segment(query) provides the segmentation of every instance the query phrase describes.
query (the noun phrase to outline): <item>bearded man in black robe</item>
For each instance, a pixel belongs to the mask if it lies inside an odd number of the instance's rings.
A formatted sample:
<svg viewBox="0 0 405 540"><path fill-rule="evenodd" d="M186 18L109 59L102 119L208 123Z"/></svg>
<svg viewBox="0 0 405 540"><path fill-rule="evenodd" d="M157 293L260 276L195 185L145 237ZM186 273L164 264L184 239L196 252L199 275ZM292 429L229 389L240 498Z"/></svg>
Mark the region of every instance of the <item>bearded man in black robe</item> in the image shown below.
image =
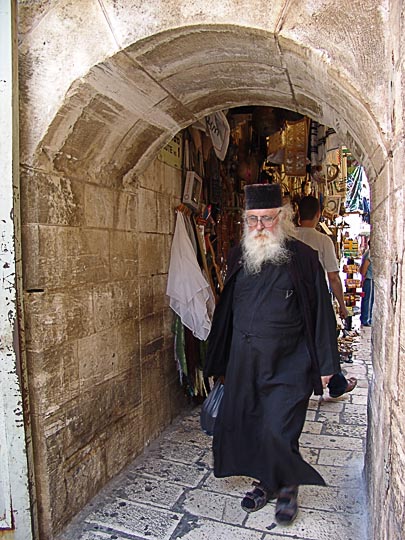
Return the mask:
<svg viewBox="0 0 405 540"><path fill-rule="evenodd" d="M224 395L215 424L213 443L215 477L246 476L256 479L253 490L248 492L242 500L242 508L249 513L264 507L270 499L276 498L276 521L281 524L291 524L298 511L297 497L299 484L326 485L318 472L302 458L299 452L299 438L303 428L309 399L312 393L322 394L321 375L327 376L340 371L335 319L324 275L316 251L293 237L292 209L290 205L283 206L280 184L253 184L245 187L245 227L241 245L232 250L228 258L228 269L224 289L215 311L208 346L205 376L225 377Z"/></svg>

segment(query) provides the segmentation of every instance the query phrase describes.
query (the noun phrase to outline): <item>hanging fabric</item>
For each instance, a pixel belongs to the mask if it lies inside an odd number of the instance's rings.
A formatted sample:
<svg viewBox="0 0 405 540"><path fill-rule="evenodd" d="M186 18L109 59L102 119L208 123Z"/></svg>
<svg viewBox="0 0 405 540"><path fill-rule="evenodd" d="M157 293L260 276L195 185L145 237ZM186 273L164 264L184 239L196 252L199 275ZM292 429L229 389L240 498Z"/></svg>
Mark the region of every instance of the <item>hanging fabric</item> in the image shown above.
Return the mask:
<svg viewBox="0 0 405 540"><path fill-rule="evenodd" d="M166 293L170 299L170 306L180 317L184 325L192 331L193 335L202 340L207 339L211 326L211 319L215 305L215 301L209 284L203 275L197 261L196 255L187 233L184 217L181 212L177 212L176 226L172 245Z"/></svg>
<svg viewBox="0 0 405 540"><path fill-rule="evenodd" d="M361 166L356 166L353 170L349 175L347 179L347 184L346 209L348 212L363 211L362 186L362 179L363 175Z"/></svg>

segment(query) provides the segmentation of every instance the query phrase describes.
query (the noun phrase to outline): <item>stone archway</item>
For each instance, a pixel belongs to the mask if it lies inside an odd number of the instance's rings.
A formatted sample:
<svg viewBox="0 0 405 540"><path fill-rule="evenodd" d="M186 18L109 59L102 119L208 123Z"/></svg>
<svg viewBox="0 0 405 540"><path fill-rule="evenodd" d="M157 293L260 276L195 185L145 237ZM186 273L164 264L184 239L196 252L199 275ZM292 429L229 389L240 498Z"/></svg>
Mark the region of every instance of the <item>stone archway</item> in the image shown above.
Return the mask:
<svg viewBox="0 0 405 540"><path fill-rule="evenodd" d="M93 494L171 420L182 403L167 362L171 344L164 288L172 226L171 209L179 196L179 177L169 178L154 159L159 149L179 130L212 111L239 105L265 105L289 108L333 127L365 167L372 184L374 240L381 303L377 308L377 321L382 324L374 331L374 344L381 352L381 361L376 361L376 381L383 382L388 365L399 365L400 302L403 231L395 215L403 215L403 200L399 203L394 191L403 193L403 181L390 185L399 158L394 159L401 140L390 146L393 129L385 115L386 105L395 107L385 85L396 73L387 59L377 76L368 57L384 53L384 26L387 16L377 1L360 10L351 6L332 23L333 5L328 1L313 15L303 3L281 2L275 7L256 1L254 14L246 14L238 1L221 8L198 2L178 12L176 2L170 3L163 14L153 3L143 2L141 11L111 3L60 4L58 8L31 12L22 4L20 59L21 75L23 253L28 376L34 432L34 450L40 506L40 522L43 538L51 538ZM373 447L370 474L378 484L402 463L398 445L383 441L390 429L392 414L377 384L371 406ZM366 44L371 34L360 29L343 45L338 35L355 17L373 31L373 43ZM397 270L377 255L387 235L392 239L391 253ZM163 375L169 397L156 414L156 395ZM391 465L387 475L378 465L388 451ZM393 506L402 481L392 488L386 505ZM389 294L391 279L396 279L396 298ZM383 344L382 335L390 335L395 345ZM387 428L380 429L382 414L387 416ZM397 42L392 39L393 56L397 55ZM378 487L373 495L377 511ZM74 485L82 497L71 493ZM83 16L90 22L84 31ZM149 217L161 211L161 219Z"/></svg>
<svg viewBox="0 0 405 540"><path fill-rule="evenodd" d="M47 126L45 134L35 148L28 144L22 146L24 150L31 150L28 162L33 159L44 168L74 172L75 168L89 166L88 177L92 175L122 176L132 168L136 175L143 171L156 153L179 130L215 110L248 104L278 106L294 110L334 127L366 167L370 178L374 178L384 163L384 140L381 133L382 129L360 92L347 78L342 78L337 65L332 66L322 60L317 52L292 41L259 29L225 25L176 28L154 35L132 45L90 68L86 75L72 82L56 114ZM106 127L103 134L96 135L101 125ZM92 141L85 150L82 141Z"/></svg>

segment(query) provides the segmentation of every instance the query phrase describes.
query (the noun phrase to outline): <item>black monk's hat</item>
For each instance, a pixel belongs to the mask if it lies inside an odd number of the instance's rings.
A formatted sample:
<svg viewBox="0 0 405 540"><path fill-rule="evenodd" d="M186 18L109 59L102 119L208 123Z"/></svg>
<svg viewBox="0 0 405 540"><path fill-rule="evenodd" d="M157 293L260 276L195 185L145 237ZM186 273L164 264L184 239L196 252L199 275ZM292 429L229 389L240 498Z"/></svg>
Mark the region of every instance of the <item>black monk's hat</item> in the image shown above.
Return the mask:
<svg viewBox="0 0 405 540"><path fill-rule="evenodd" d="M258 209L263 209L278 208L282 207L282 193L280 184L274 183L276 184L250 184L245 186L245 210Z"/></svg>

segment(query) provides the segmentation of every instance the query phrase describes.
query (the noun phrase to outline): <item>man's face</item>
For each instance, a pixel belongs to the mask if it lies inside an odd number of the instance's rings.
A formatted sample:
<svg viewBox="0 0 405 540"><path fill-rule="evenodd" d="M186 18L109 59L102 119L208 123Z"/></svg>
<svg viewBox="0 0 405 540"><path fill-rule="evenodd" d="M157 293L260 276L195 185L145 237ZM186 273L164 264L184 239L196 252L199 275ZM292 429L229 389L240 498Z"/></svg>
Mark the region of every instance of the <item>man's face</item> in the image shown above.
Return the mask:
<svg viewBox="0 0 405 540"><path fill-rule="evenodd" d="M278 228L281 212L281 208L273 208L271 209L253 209L245 211L245 222L247 226L249 236L256 238L260 241L264 238L272 236Z"/></svg>
<svg viewBox="0 0 405 540"><path fill-rule="evenodd" d="M281 208L272 208L270 209L253 209L245 211L245 222L244 233L242 239L242 247L244 254L245 269L252 274L259 272L264 262L271 262L274 264L285 264L289 259L290 254L284 245L288 234L285 228L285 220Z"/></svg>

